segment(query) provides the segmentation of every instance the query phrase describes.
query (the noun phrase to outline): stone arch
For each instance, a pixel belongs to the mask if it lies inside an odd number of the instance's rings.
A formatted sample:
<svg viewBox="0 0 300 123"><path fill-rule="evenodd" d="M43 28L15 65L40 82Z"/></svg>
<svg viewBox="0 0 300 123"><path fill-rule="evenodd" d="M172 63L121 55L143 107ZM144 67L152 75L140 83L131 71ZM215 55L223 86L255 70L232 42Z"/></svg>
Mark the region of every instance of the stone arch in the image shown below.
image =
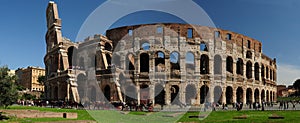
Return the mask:
<svg viewBox="0 0 300 123"><path fill-rule="evenodd" d="M174 104L180 104L179 95L180 95L179 90L179 86L177 85L172 85L170 89L171 89L171 103Z"/></svg>
<svg viewBox="0 0 300 123"><path fill-rule="evenodd" d="M233 88L231 86L227 86L226 89L226 104L232 104L233 102Z"/></svg>
<svg viewBox="0 0 300 123"><path fill-rule="evenodd" d="M135 56L133 54L129 53L126 58L126 63L125 64L126 70L135 70Z"/></svg>
<svg viewBox="0 0 300 123"><path fill-rule="evenodd" d="M247 79L251 79L252 77L252 65L251 61L248 61L246 64L246 75Z"/></svg>
<svg viewBox="0 0 300 123"><path fill-rule="evenodd" d="M180 54L178 52L174 51L170 54L170 62L171 72L170 70L171 74L171 78L180 78Z"/></svg>
<svg viewBox="0 0 300 123"><path fill-rule="evenodd" d="M112 47L110 43L106 42L105 45L105 50L110 51L112 51Z"/></svg>
<svg viewBox="0 0 300 123"><path fill-rule="evenodd" d="M263 102L267 101L265 99L265 91L266 90L262 89L261 94L261 101L265 101Z"/></svg>
<svg viewBox="0 0 300 123"><path fill-rule="evenodd" d="M165 56L164 52L160 51L157 51L155 54L155 71L157 72L161 72L165 71Z"/></svg>
<svg viewBox="0 0 300 123"><path fill-rule="evenodd" d="M186 86L185 92L185 96L186 104L189 105L193 104L193 102L197 95L197 93L195 85L191 84L190 84Z"/></svg>
<svg viewBox="0 0 300 123"><path fill-rule="evenodd" d="M202 104L206 102L208 100L206 100L209 89L210 88L206 85L202 85L204 86L201 86L200 91L200 103Z"/></svg>
<svg viewBox="0 0 300 123"><path fill-rule="evenodd" d="M185 59L186 63L186 69L187 73L192 72L194 72L195 68L195 55L191 52L187 52L186 55Z"/></svg>
<svg viewBox="0 0 300 123"><path fill-rule="evenodd" d="M126 87L125 90L125 94L124 95L126 96L122 96L125 98L125 102L128 103L133 102L131 101L136 101L137 97L136 87L132 85L130 85Z"/></svg>
<svg viewBox="0 0 300 123"><path fill-rule="evenodd" d="M220 55L215 55L214 58L214 74L222 74L222 59Z"/></svg>
<svg viewBox="0 0 300 123"><path fill-rule="evenodd" d="M104 87L104 91L103 89L105 99L109 102L111 101L111 89L109 85L107 85Z"/></svg>
<svg viewBox="0 0 300 123"><path fill-rule="evenodd" d="M259 102L259 96L260 94L258 89L255 89L254 96L255 102Z"/></svg>
<svg viewBox="0 0 300 123"><path fill-rule="evenodd" d="M236 74L241 75L243 75L243 66L244 64L242 59L240 58L238 58L236 65Z"/></svg>
<svg viewBox="0 0 300 123"><path fill-rule="evenodd" d="M70 46L67 51L68 58L69 68L72 68L73 65L74 67L73 62L73 58L74 60L77 59L72 57L76 55L73 54L76 54L75 50L77 49L73 47L75 46Z"/></svg>
<svg viewBox="0 0 300 123"><path fill-rule="evenodd" d="M236 91L236 102L240 102L238 103L243 102L243 97L244 99L243 94L243 88L242 87L238 87Z"/></svg>
<svg viewBox="0 0 300 123"><path fill-rule="evenodd" d="M260 79L259 76L259 64L256 62L254 66L255 80L259 80Z"/></svg>
<svg viewBox="0 0 300 123"><path fill-rule="evenodd" d="M204 54L202 56L201 54L200 61L200 74L209 74L209 59L208 55Z"/></svg>
<svg viewBox="0 0 300 123"><path fill-rule="evenodd" d="M164 87L160 84L156 84L155 87L155 104L157 104L164 105L165 103L165 92Z"/></svg>
<svg viewBox="0 0 300 123"><path fill-rule="evenodd" d="M246 93L246 100L247 104L252 104L253 103L252 96L252 89L251 88L247 88Z"/></svg>
<svg viewBox="0 0 300 123"><path fill-rule="evenodd" d="M261 66L261 75L262 81L265 77L265 68L263 64Z"/></svg>
<svg viewBox="0 0 300 123"><path fill-rule="evenodd" d="M231 72L229 73L233 73L233 60L231 56L228 56L226 59L226 71Z"/></svg>
<svg viewBox="0 0 300 123"><path fill-rule="evenodd" d="M87 82L87 79L85 75L83 74L79 74L77 77L77 81L78 87L77 85L78 92L80 99L81 99L86 96L85 94Z"/></svg>
<svg viewBox="0 0 300 123"><path fill-rule="evenodd" d="M141 53L140 56L140 65L139 63L140 67L140 72L149 72L149 59L150 61L149 56L147 53Z"/></svg>
<svg viewBox="0 0 300 123"><path fill-rule="evenodd" d="M140 46L141 50L146 50L146 51L150 50L150 43L147 41L142 41Z"/></svg>
<svg viewBox="0 0 300 123"><path fill-rule="evenodd" d="M215 86L214 91L214 102L220 104L222 104L222 88L219 86Z"/></svg>
<svg viewBox="0 0 300 123"><path fill-rule="evenodd" d="M149 89L150 91L149 86L150 85L145 84L141 84L143 85L140 85L140 101L142 104L146 104L149 102L147 102L150 97L149 94Z"/></svg>

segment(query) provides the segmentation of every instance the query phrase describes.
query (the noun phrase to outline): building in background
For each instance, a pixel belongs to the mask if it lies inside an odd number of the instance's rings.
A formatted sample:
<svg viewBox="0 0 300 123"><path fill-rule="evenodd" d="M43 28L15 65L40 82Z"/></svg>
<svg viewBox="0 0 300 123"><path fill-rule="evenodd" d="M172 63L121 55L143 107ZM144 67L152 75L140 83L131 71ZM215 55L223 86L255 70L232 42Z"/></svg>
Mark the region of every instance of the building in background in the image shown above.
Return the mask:
<svg viewBox="0 0 300 123"><path fill-rule="evenodd" d="M44 85L38 82L39 75L40 76L45 76L45 69L40 67L36 67L30 66L26 68L18 68L16 71L17 80L17 84L22 86L26 89L30 91L36 91L43 92L44 90Z"/></svg>

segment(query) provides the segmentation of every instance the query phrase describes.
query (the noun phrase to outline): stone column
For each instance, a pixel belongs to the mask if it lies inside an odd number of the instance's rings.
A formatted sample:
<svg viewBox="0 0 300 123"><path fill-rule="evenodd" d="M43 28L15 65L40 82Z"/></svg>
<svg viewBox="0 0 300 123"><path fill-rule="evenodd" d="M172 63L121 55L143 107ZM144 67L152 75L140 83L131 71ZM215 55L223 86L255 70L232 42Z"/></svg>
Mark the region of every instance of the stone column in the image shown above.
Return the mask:
<svg viewBox="0 0 300 123"><path fill-rule="evenodd" d="M236 93L236 89L233 88L233 95L232 93L233 97L233 102L236 103L237 101Z"/></svg>
<svg viewBox="0 0 300 123"><path fill-rule="evenodd" d="M212 86L208 86L209 88L208 96L206 97L208 97L208 101L211 103L214 102L214 88Z"/></svg>
<svg viewBox="0 0 300 123"><path fill-rule="evenodd" d="M170 90L170 86L169 85L165 85L164 90L165 88L165 101L166 105L170 105L171 103Z"/></svg>
<svg viewBox="0 0 300 123"><path fill-rule="evenodd" d="M247 88L245 89L243 89L243 103L246 104L247 103L247 99L246 101L247 98L247 95L246 94Z"/></svg>
<svg viewBox="0 0 300 123"><path fill-rule="evenodd" d="M155 95L154 93L155 93L154 89L154 85L152 84L150 84L149 87L149 98L152 103L155 104L155 99L154 101Z"/></svg>
<svg viewBox="0 0 300 123"><path fill-rule="evenodd" d="M136 95L137 97L136 98L138 102L138 105L140 105L140 85L138 83L136 86Z"/></svg>
<svg viewBox="0 0 300 123"><path fill-rule="evenodd" d="M184 88L187 87L183 85L186 85L182 83L178 86L180 87L179 91L180 90L179 98L181 103L186 104L186 102L185 97L186 99L185 95L186 91L185 93L186 89Z"/></svg>
<svg viewBox="0 0 300 123"><path fill-rule="evenodd" d="M222 104L226 104L226 88L224 89L223 87L222 96Z"/></svg>

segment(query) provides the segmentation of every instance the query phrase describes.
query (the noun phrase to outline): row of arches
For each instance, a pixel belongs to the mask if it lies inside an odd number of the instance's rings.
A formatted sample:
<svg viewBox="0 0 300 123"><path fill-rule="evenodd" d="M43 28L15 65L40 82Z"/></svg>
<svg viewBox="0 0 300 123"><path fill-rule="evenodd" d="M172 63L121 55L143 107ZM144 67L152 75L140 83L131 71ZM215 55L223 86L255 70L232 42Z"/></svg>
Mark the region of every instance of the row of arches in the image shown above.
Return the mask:
<svg viewBox="0 0 300 123"><path fill-rule="evenodd" d="M260 78L265 78L275 81L276 79L276 75L275 70L271 69L267 66L265 71L265 68L263 64L260 66L258 62L254 63L254 71L253 68L253 64L251 61L247 61L245 65L246 65L246 69L245 73L248 80L249 79L253 78L256 80L260 80ZM164 52L160 51L158 51L154 54L155 60L155 71L158 72L164 72L166 69L166 63L165 59L166 59ZM180 71L180 55L178 52L174 51L170 53L170 61L171 73L175 73L179 71ZM195 71L196 66L195 63L195 55L191 52L187 52L185 56L186 68L187 73ZM209 68L210 65L209 60L209 56L203 53L200 57L200 74L208 74L210 73ZM149 57L148 53L141 53L140 56L140 72L149 72ZM214 58L214 74L222 74L222 59L220 55L215 55ZM239 58L238 58L236 62L236 71L235 71L237 75L244 75L244 63L243 59ZM135 59L133 54L129 54L126 58L127 58L126 66L127 70L135 70L135 64L134 59ZM234 61L232 57L228 56L226 59L226 71L227 71L233 74ZM254 73L254 78L253 75L253 71ZM266 72L266 77L265 75Z"/></svg>

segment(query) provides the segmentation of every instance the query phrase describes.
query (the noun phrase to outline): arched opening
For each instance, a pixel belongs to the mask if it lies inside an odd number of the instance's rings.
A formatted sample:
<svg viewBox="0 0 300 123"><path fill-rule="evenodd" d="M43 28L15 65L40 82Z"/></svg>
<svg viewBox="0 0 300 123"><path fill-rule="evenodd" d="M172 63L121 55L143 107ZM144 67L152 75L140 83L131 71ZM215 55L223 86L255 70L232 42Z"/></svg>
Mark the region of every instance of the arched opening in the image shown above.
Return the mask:
<svg viewBox="0 0 300 123"><path fill-rule="evenodd" d="M145 50L148 51L150 48L150 43L146 42L145 42L141 44L141 50Z"/></svg>
<svg viewBox="0 0 300 123"><path fill-rule="evenodd" d="M172 85L171 88L171 103L174 104L180 104L179 95L179 87L176 85Z"/></svg>
<svg viewBox="0 0 300 123"><path fill-rule="evenodd" d="M111 65L111 58L110 54L106 53L108 54L105 54L107 62L108 67L112 66Z"/></svg>
<svg viewBox="0 0 300 123"><path fill-rule="evenodd" d="M222 59L220 55L215 55L214 58L214 74L222 74Z"/></svg>
<svg viewBox="0 0 300 123"><path fill-rule="evenodd" d="M122 65L120 64L121 62L121 56L116 54L113 54L112 60L112 64L113 64L117 67L119 68L124 68L120 66Z"/></svg>
<svg viewBox="0 0 300 123"><path fill-rule="evenodd" d="M144 53L140 54L140 72L149 72L149 55L147 53Z"/></svg>
<svg viewBox="0 0 300 123"><path fill-rule="evenodd" d="M58 93L58 87L56 85L54 88L54 99L56 100L60 99L57 97L59 96Z"/></svg>
<svg viewBox="0 0 300 123"><path fill-rule="evenodd" d="M252 77L252 64L249 60L246 65L246 75L247 79L251 79Z"/></svg>
<svg viewBox="0 0 300 123"><path fill-rule="evenodd" d="M273 92L272 96L272 98L273 96L272 101L275 101L275 95L276 97L275 92Z"/></svg>
<svg viewBox="0 0 300 123"><path fill-rule="evenodd" d="M208 47L207 47L206 43L202 42L201 41L200 47L200 51L208 51Z"/></svg>
<svg viewBox="0 0 300 123"><path fill-rule="evenodd" d="M228 56L226 59L226 70L231 73L233 73L233 60L231 56Z"/></svg>
<svg viewBox="0 0 300 123"><path fill-rule="evenodd" d="M170 58L171 72L171 78L180 78L180 56L178 52L173 52L170 54Z"/></svg>
<svg viewBox="0 0 300 123"><path fill-rule="evenodd" d="M260 94L258 89L255 89L254 95L255 101L255 102L259 102L259 96Z"/></svg>
<svg viewBox="0 0 300 123"><path fill-rule="evenodd" d="M233 102L233 90L231 86L227 86L226 89L226 104L232 104Z"/></svg>
<svg viewBox="0 0 300 123"><path fill-rule="evenodd" d="M195 69L195 60L194 62L195 58L194 60L194 54L190 52L187 52L186 55L185 59L186 63L186 71L188 74L186 75L191 74L193 74Z"/></svg>
<svg viewBox="0 0 300 123"><path fill-rule="evenodd" d="M261 78L264 79L265 75L265 69L263 64L261 67Z"/></svg>
<svg viewBox="0 0 300 123"><path fill-rule="evenodd" d="M67 54L68 56L69 68L72 68L73 64L73 60L72 57L73 59L74 47L72 46L68 48L68 53Z"/></svg>
<svg viewBox="0 0 300 123"><path fill-rule="evenodd" d="M252 89L251 88L247 88L246 93L246 98L247 104L252 104L253 103L252 100Z"/></svg>
<svg viewBox="0 0 300 123"><path fill-rule="evenodd" d="M163 52L159 51L157 53L156 51L155 58L155 71L158 72L164 72L165 70L165 54Z"/></svg>
<svg viewBox="0 0 300 123"><path fill-rule="evenodd" d="M149 86L145 84L141 85L140 86L140 102L143 104L147 104L148 103L149 95Z"/></svg>
<svg viewBox="0 0 300 123"><path fill-rule="evenodd" d="M130 103L136 101L137 97L137 94L135 86L128 86L125 90L125 101L126 103Z"/></svg>
<svg viewBox="0 0 300 123"><path fill-rule="evenodd" d="M214 102L220 104L222 104L222 88L220 86L216 86L214 89Z"/></svg>
<svg viewBox="0 0 300 123"><path fill-rule="evenodd" d="M105 98L109 103L111 100L111 93L110 92L111 90L109 85L106 85L104 89L104 94Z"/></svg>
<svg viewBox="0 0 300 123"><path fill-rule="evenodd" d="M194 102L196 97L196 93L197 94L195 86L191 84L190 84L188 85L187 86L185 92L186 104L189 105L196 103Z"/></svg>
<svg viewBox="0 0 300 123"><path fill-rule="evenodd" d="M160 84L156 84L155 87L155 104L157 104L164 105L165 103L165 92L164 87Z"/></svg>
<svg viewBox="0 0 300 123"><path fill-rule="evenodd" d="M236 101L240 103L241 102L243 102L243 91L242 87L238 87L236 91Z"/></svg>
<svg viewBox="0 0 300 123"><path fill-rule="evenodd" d="M252 54L251 51L247 51L246 55L246 59L247 58L251 59L252 58Z"/></svg>
<svg viewBox="0 0 300 123"><path fill-rule="evenodd" d="M77 88L80 99L82 99L87 96L85 94L86 88L86 83L87 79L85 75L81 74L80 73L77 77L77 84L78 84Z"/></svg>
<svg viewBox="0 0 300 123"><path fill-rule="evenodd" d="M90 92L88 96L91 102L92 100L92 102L96 101L96 95L97 91L96 93L96 88L93 86L90 87Z"/></svg>
<svg viewBox="0 0 300 123"><path fill-rule="evenodd" d="M200 89L200 103L202 104L208 101L206 99L209 89L210 88L206 85L203 85Z"/></svg>
<svg viewBox="0 0 300 123"><path fill-rule="evenodd" d="M112 47L107 41L105 44L105 50L110 51L112 51Z"/></svg>
<svg viewBox="0 0 300 123"><path fill-rule="evenodd" d="M134 67L135 62L134 55L132 54L128 54L126 58L126 70L135 70L135 65Z"/></svg>
<svg viewBox="0 0 300 123"><path fill-rule="evenodd" d="M272 69L270 69L270 80L272 80L273 78L272 72L273 74Z"/></svg>
<svg viewBox="0 0 300 123"><path fill-rule="evenodd" d="M261 93L261 101L266 101L265 98L265 90L262 90Z"/></svg>
<svg viewBox="0 0 300 123"><path fill-rule="evenodd" d="M209 57L207 55L203 54L202 56L201 54L200 61L200 74L209 74Z"/></svg>
<svg viewBox="0 0 300 123"><path fill-rule="evenodd" d="M241 58L238 58L236 65L236 74L241 75L243 75L243 64L244 66L243 61Z"/></svg>
<svg viewBox="0 0 300 123"><path fill-rule="evenodd" d="M259 64L257 63L256 62L254 68L255 76L255 80L259 80Z"/></svg>

